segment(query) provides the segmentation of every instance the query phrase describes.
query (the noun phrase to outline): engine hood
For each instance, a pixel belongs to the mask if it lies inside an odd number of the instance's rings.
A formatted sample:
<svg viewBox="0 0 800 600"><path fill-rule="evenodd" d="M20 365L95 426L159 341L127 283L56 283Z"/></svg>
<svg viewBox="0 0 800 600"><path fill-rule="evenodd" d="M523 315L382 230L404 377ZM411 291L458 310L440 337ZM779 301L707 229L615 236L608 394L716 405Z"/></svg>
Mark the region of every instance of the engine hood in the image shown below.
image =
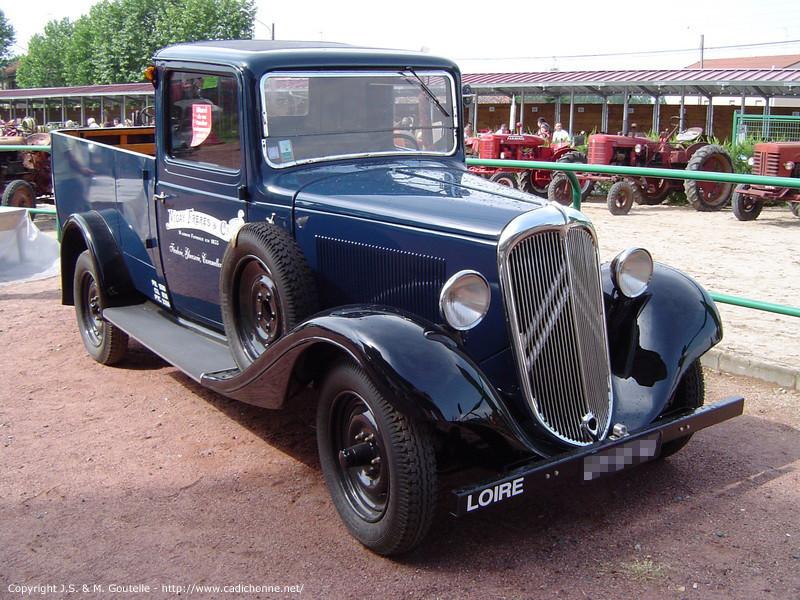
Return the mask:
<svg viewBox="0 0 800 600"><path fill-rule="evenodd" d="M370 167L326 169L305 172L295 195L295 208L346 215L402 225L494 240L498 239L504 227L518 215L550 205L547 201L513 189L490 182L463 169L424 165L413 167L407 166L384 165ZM563 210L565 221L568 217Z"/></svg>

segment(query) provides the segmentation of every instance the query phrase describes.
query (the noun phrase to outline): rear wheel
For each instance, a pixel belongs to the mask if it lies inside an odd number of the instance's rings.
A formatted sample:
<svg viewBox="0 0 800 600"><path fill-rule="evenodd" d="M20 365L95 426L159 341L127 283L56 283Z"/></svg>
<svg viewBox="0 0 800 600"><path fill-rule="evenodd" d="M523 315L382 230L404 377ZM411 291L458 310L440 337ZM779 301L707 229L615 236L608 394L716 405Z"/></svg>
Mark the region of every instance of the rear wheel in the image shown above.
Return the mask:
<svg viewBox="0 0 800 600"><path fill-rule="evenodd" d="M509 172L502 172L502 171L493 174L490 178L490 181L509 187L516 188L517 184L517 177L515 173Z"/></svg>
<svg viewBox="0 0 800 600"><path fill-rule="evenodd" d="M397 411L381 394L364 371L355 363L348 361L335 365L322 385L317 415L317 439L321 465L332 500L344 524L358 541L378 554L389 555L405 552L420 544L429 530L435 511L437 478L432 436L428 428Z"/></svg>
<svg viewBox="0 0 800 600"><path fill-rule="evenodd" d="M721 209L729 202L734 186L731 182L721 182L685 180L684 187L688 201L697 211L716 211ZM707 145L698 149L691 157L686 167L686 171L708 171L724 173L733 173L733 166L730 156L725 148L717 145Z"/></svg>
<svg viewBox="0 0 800 600"><path fill-rule="evenodd" d="M79 256L75 266L73 289L76 318L84 345L92 358L102 364L109 365L119 362L125 355L128 345L128 335L102 317L102 310L106 307L105 292L101 287L91 254L87 249Z"/></svg>
<svg viewBox="0 0 800 600"><path fill-rule="evenodd" d="M629 213L634 202L639 203L640 192L638 186L630 181L627 180L614 183L609 190L607 197L607 206L612 215L624 215Z"/></svg>
<svg viewBox="0 0 800 600"><path fill-rule="evenodd" d="M763 200L751 196L745 195L750 186L746 184L741 184L736 187L736 191L732 195L732 204L733 212L737 219L741 221L751 221L756 219L759 215L763 207Z"/></svg>
<svg viewBox="0 0 800 600"><path fill-rule="evenodd" d="M12 180L6 187L2 195L2 206L36 209L36 197L33 186L25 180ZM29 213L31 219L35 218L33 213Z"/></svg>
<svg viewBox="0 0 800 600"><path fill-rule="evenodd" d="M667 416L672 413L676 413L688 409L696 409L704 404L705 395L703 370L699 360L695 360L689 367L680 382L677 389L668 403L662 416ZM690 441L692 434L663 443L659 458L666 458L678 452Z"/></svg>

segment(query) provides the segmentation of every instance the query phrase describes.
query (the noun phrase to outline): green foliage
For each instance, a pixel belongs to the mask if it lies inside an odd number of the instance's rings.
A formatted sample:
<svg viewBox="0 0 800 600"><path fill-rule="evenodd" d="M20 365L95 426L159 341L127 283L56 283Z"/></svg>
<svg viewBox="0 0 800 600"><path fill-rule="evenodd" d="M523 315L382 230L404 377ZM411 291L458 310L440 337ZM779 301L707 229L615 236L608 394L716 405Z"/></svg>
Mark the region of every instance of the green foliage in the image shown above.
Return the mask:
<svg viewBox="0 0 800 600"><path fill-rule="evenodd" d="M251 38L256 10L254 0L104 0L91 7L90 12L73 23L67 19L48 23L43 34L37 35L31 40L28 53L22 60L16 76L21 87L44 87L68 85L106 84L141 81L144 70L149 64L154 53L161 47L186 41Z"/></svg>
<svg viewBox="0 0 800 600"><path fill-rule="evenodd" d="M59 21L53 20L46 24L43 34L37 34L32 37L28 45L28 54L22 57L17 72L17 82L20 87L50 87L67 85L64 75L64 57L72 33L73 27L68 18Z"/></svg>
<svg viewBox="0 0 800 600"><path fill-rule="evenodd" d="M15 30L4 14L5 13L0 9L0 68L6 66L10 57L10 49L15 40Z"/></svg>

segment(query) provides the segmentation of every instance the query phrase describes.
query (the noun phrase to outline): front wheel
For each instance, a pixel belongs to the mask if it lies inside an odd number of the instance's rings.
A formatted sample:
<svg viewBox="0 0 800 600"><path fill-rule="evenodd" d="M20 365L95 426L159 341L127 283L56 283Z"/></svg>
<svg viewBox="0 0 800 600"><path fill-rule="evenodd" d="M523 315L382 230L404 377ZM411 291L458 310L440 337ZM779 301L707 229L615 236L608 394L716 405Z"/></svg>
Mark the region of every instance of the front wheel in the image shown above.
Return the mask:
<svg viewBox="0 0 800 600"><path fill-rule="evenodd" d="M496 173L495 173L490 177L490 181L509 187L516 188L517 186L517 177L515 173L509 172L505 172L501 171Z"/></svg>
<svg viewBox="0 0 800 600"><path fill-rule="evenodd" d="M332 369L322 385L317 415L317 439L321 465L332 500L343 522L354 537L367 548L381 555L393 555L408 551L420 544L428 532L435 512L437 479L435 458L431 433L425 426L412 420L396 410L378 391L366 373L355 363L349 361L338 364Z"/></svg>
<svg viewBox="0 0 800 600"><path fill-rule="evenodd" d="M746 184L741 184L737 186L732 198L732 204L733 212L736 218L741 221L751 221L756 219L759 215L763 207L763 200L746 195L746 191L750 186Z"/></svg>
<svg viewBox="0 0 800 600"><path fill-rule="evenodd" d="M705 397L704 376L700 361L696 360L689 367L680 382L674 394L670 399L662 416L667 416L688 409L695 409L703 406ZM686 446L693 435L691 434L666 442L662 446L659 458L666 458L676 453Z"/></svg>
<svg viewBox="0 0 800 600"><path fill-rule="evenodd" d="M640 193L638 186L630 181L625 180L614 183L609 190L607 197L607 206L612 215L624 215L629 213L634 202L639 203Z"/></svg>
<svg viewBox="0 0 800 600"><path fill-rule="evenodd" d="M125 355L128 345L128 335L102 317L102 311L106 304L104 291L101 287L90 251L86 250L81 254L76 262L73 283L73 289L76 318L84 345L92 358L101 364L110 365L119 362Z"/></svg>

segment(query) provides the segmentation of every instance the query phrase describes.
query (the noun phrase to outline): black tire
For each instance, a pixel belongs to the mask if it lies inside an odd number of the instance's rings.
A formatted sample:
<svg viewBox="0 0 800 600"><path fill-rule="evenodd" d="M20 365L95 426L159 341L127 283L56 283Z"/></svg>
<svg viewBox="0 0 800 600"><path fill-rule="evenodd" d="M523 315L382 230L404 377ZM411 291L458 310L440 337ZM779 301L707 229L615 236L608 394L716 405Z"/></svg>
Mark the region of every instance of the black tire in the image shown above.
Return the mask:
<svg viewBox="0 0 800 600"><path fill-rule="evenodd" d="M696 360L689 367L680 382L676 391L668 403L662 417L687 409L696 409L703 405L705 398L704 375L700 361ZM685 447L691 439L692 434L663 443L659 457L663 459L673 455Z"/></svg>
<svg viewBox="0 0 800 600"><path fill-rule="evenodd" d="M737 219L741 221L751 221L756 219L759 215L763 207L763 200L750 196L746 195L745 191L751 187L747 184L741 184L737 186L732 198L732 204L733 212Z"/></svg>
<svg viewBox="0 0 800 600"><path fill-rule="evenodd" d="M624 215L629 213L634 202L639 203L640 192L638 186L631 181L625 180L614 183L609 190L607 197L607 206L612 215Z"/></svg>
<svg viewBox="0 0 800 600"><path fill-rule="evenodd" d="M220 300L222 317L230 350L239 368L245 370L275 341L303 319L318 310L318 300L313 274L298 246L289 233L277 226L267 223L252 223L244 226L226 250L220 274Z"/></svg>
<svg viewBox="0 0 800 600"><path fill-rule="evenodd" d="M734 183L684 180L684 188L688 201L697 211L716 211L722 209L729 201L734 188ZM731 158L726 149L721 146L709 144L698 149L689 160L686 171L712 171L728 173L733 173L733 167Z"/></svg>
<svg viewBox="0 0 800 600"><path fill-rule="evenodd" d="M2 194L2 206L11 207L36 208L36 195L33 186L25 180L12 180L5 188ZM34 214L29 212L29 217L33 220Z"/></svg>
<svg viewBox="0 0 800 600"><path fill-rule="evenodd" d="M530 194L545 198L547 198L549 185L539 186L536 181L536 175L537 171L528 169L518 174L517 181L517 187L523 191Z"/></svg>
<svg viewBox="0 0 800 600"><path fill-rule="evenodd" d="M644 180L644 184L641 188L641 204L651 206L660 205L670 192L669 180L646 177Z"/></svg>
<svg viewBox="0 0 800 600"><path fill-rule="evenodd" d="M343 522L354 537L372 551L382 555L393 555L408 551L419 545L427 534L435 514L437 485L436 462L431 431L424 425L414 421L397 411L378 391L364 371L352 361L335 364L322 385L317 415L317 439L321 465L332 500ZM348 464L339 458L342 450L357 448L368 449L367 453Z"/></svg>
<svg viewBox="0 0 800 600"><path fill-rule="evenodd" d="M495 173L490 177L490 181L509 187L513 188L517 188L517 174L510 172L504 172L500 171L500 172Z"/></svg>
<svg viewBox="0 0 800 600"><path fill-rule="evenodd" d="M559 158L556 162L562 163L583 164L587 164L587 158L585 154L579 151L570 151ZM581 179L580 174L576 173L578 177L581 188L581 200L584 201L592 193L595 183L593 180ZM548 195L549 193L549 186L548 188Z"/></svg>
<svg viewBox="0 0 800 600"><path fill-rule="evenodd" d="M557 172L553 176L547 190L547 196L548 200L556 202L565 206L571 206L573 199L572 186L567 175L561 172Z"/></svg>
<svg viewBox="0 0 800 600"><path fill-rule="evenodd" d="M120 329L103 318L102 311L106 305L105 292L99 280L91 253L87 250L80 254L76 262L73 283L73 289L76 318L83 342L90 356L99 363L109 365L119 362L125 355L128 345L128 336Z"/></svg>

